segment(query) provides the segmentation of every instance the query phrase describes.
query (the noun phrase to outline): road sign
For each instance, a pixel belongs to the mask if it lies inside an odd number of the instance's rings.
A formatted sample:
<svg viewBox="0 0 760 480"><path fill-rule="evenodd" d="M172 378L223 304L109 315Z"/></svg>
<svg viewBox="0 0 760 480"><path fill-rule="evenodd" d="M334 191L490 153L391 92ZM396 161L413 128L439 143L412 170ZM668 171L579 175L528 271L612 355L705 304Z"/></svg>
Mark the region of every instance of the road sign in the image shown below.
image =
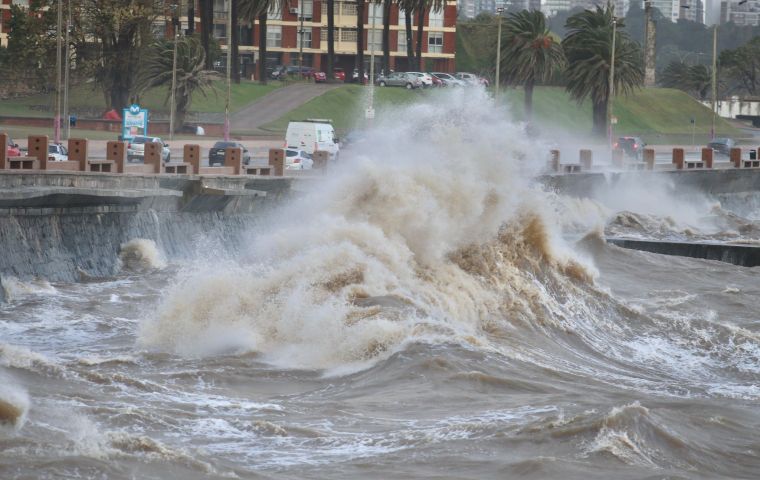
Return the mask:
<svg viewBox="0 0 760 480"><path fill-rule="evenodd" d="M692 125L695 124L695 117L691 117L690 120L690 122Z"/></svg>
<svg viewBox="0 0 760 480"><path fill-rule="evenodd" d="M611 119L611 124L616 125L618 122L618 118L614 116L612 116Z"/></svg>
<svg viewBox="0 0 760 480"><path fill-rule="evenodd" d="M370 107L365 110L365 118L368 119L374 119L375 117L375 112L374 108Z"/></svg>

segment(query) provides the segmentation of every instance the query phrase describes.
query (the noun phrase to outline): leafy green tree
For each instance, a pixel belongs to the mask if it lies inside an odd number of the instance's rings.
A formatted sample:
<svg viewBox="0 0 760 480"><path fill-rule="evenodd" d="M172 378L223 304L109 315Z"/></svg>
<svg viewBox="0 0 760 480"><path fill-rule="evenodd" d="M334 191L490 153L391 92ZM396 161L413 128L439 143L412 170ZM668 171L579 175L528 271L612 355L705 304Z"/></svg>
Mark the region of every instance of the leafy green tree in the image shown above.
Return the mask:
<svg viewBox="0 0 760 480"><path fill-rule="evenodd" d="M709 95L711 84L711 69L704 65L689 65L683 62L679 62L673 61L664 70L661 77L661 85L682 90L704 101Z"/></svg>
<svg viewBox="0 0 760 480"><path fill-rule="evenodd" d="M212 81L219 76L215 71L205 69L205 52L202 46L202 42L195 36L181 36L177 41L177 57L175 102L176 114L175 131L181 130L188 109L196 92L204 95L213 86ZM165 103L169 103L171 96L173 57L174 42L165 40L157 40L148 50L143 62L139 80L138 88L141 93L151 88L162 86L168 87Z"/></svg>
<svg viewBox="0 0 760 480"><path fill-rule="evenodd" d="M722 51L719 58L719 63L724 72L726 78L736 87L731 90L753 96L760 94L760 36L757 36L745 44L735 49Z"/></svg>
<svg viewBox="0 0 760 480"><path fill-rule="evenodd" d="M523 85L525 93L525 112L528 119L532 117L532 103L534 86L538 83L549 82L556 70L564 65L564 56L561 45L555 41L546 25L546 18L542 12L537 10L530 11L523 10L518 12L509 14L503 26L502 42L503 48L501 55L501 74L507 83Z"/></svg>
<svg viewBox="0 0 760 480"><path fill-rule="evenodd" d="M240 18L253 24L257 18L259 22L259 52L258 77L261 84L267 84L266 60L267 54L267 25L268 15L270 11L280 11L282 7L282 0L239 0L239 16Z"/></svg>
<svg viewBox="0 0 760 480"><path fill-rule="evenodd" d="M609 82L613 33L614 8L608 4L605 8L598 7L594 10L585 10L570 17L566 24L568 32L562 43L568 66L565 72L567 84L566 88L573 98L580 103L588 98L592 101L593 133L603 136L608 128L607 107L610 100L610 87ZM616 93L628 94L642 85L644 76L640 46L631 40L625 31L623 19L618 18L615 42L615 65L613 82Z"/></svg>

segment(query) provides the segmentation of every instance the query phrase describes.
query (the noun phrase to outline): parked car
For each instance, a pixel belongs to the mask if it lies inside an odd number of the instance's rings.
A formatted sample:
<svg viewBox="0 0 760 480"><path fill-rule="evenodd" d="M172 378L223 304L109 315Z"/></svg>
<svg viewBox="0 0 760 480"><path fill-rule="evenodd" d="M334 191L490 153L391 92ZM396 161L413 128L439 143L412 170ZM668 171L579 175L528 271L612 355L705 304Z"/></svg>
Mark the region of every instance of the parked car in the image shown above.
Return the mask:
<svg viewBox="0 0 760 480"><path fill-rule="evenodd" d="M242 148L242 160L244 165L248 165L252 159L247 148L239 142L227 141L216 141L209 151L209 166L223 166L225 157L226 148Z"/></svg>
<svg viewBox="0 0 760 480"><path fill-rule="evenodd" d="M9 135L7 138L7 145L6 156L11 157L24 156L24 154L19 147L13 140Z"/></svg>
<svg viewBox="0 0 760 480"><path fill-rule="evenodd" d="M730 138L716 138L709 142L707 146L712 149L719 154L727 156L730 155L730 150L736 147L736 141Z"/></svg>
<svg viewBox="0 0 760 480"><path fill-rule="evenodd" d="M129 141L127 147L127 161L130 162L144 161L144 152L145 144L153 142L161 144L162 148L161 156L163 162L167 163L170 162L171 154L169 147L160 137L136 136Z"/></svg>
<svg viewBox="0 0 760 480"><path fill-rule="evenodd" d="M315 72L313 76L315 83L322 83L326 82L327 78L327 76L325 72L319 71L320 72Z"/></svg>
<svg viewBox="0 0 760 480"><path fill-rule="evenodd" d="M433 85L433 78L430 74L422 72L407 72L408 74L416 76L420 79L423 88L432 87Z"/></svg>
<svg viewBox="0 0 760 480"><path fill-rule="evenodd" d="M447 73L439 72L431 72L431 75L435 76L443 82L443 87L463 87L467 85L465 82Z"/></svg>
<svg viewBox="0 0 760 480"><path fill-rule="evenodd" d="M419 77L413 74L404 72L393 72L386 76L380 76L377 82L380 87L391 86L395 86L404 87L408 89L422 88L422 82Z"/></svg>
<svg viewBox="0 0 760 480"><path fill-rule="evenodd" d="M340 145L336 137L334 128L330 120L324 119L308 119L303 121L297 121L289 122L286 132L285 143L285 147L296 150L302 150L309 154L313 154L316 151L324 151L328 152L331 160L337 159L340 149Z"/></svg>
<svg viewBox="0 0 760 480"><path fill-rule="evenodd" d="M431 78L433 87L443 87L444 85L444 81L439 78L431 74L429 74Z"/></svg>
<svg viewBox="0 0 760 480"><path fill-rule="evenodd" d="M333 68L333 73L336 80L340 81L345 82L346 78L346 74L343 68L337 67Z"/></svg>
<svg viewBox="0 0 760 480"><path fill-rule="evenodd" d="M290 148L285 148L285 168L289 170L297 170L312 169L313 165L313 160L312 155L303 150Z"/></svg>
<svg viewBox="0 0 760 480"><path fill-rule="evenodd" d="M640 137L623 136L625 137L619 137L613 146L614 150L621 150L626 155L637 160L641 160L643 155L643 151L646 145Z"/></svg>
<svg viewBox="0 0 760 480"><path fill-rule="evenodd" d="M286 71L287 67L282 65L277 65L272 71L270 75L272 79L279 79Z"/></svg>
<svg viewBox="0 0 760 480"><path fill-rule="evenodd" d="M48 145L48 161L68 161L68 153L66 147L60 144L53 143Z"/></svg>
<svg viewBox="0 0 760 480"><path fill-rule="evenodd" d="M474 86L480 86L478 85L488 86L489 83L487 79L471 73L465 72L457 72L454 76L458 79L464 81L469 85Z"/></svg>
<svg viewBox="0 0 760 480"><path fill-rule="evenodd" d="M358 69L354 69L352 76L351 82L354 83L358 83L358 79L359 75ZM365 70L363 77L363 81L362 83L366 85L368 82L368 74Z"/></svg>

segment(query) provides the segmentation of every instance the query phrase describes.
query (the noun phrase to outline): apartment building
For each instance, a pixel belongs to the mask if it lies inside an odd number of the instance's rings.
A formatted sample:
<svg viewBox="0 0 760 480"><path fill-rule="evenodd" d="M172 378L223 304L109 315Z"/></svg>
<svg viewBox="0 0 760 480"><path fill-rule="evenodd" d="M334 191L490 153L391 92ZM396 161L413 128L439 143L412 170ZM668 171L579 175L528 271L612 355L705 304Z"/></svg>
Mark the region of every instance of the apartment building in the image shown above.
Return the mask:
<svg viewBox="0 0 760 480"><path fill-rule="evenodd" d="M737 25L757 26L760 25L760 1L756 0L749 0L740 5L740 0L723 0L721 3L720 24L731 22Z"/></svg>

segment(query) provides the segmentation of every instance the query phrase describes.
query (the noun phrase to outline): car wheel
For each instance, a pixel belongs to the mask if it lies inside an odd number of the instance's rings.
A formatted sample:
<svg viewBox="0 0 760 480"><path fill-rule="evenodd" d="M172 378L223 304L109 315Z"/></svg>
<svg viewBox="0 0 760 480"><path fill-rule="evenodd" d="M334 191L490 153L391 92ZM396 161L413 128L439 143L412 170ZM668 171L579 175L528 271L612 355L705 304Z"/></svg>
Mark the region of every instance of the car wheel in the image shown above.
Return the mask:
<svg viewBox="0 0 760 480"><path fill-rule="evenodd" d="M414 88L412 84L411 83L407 83L406 85L406 89L412 89Z"/></svg>
<svg viewBox="0 0 760 480"><path fill-rule="evenodd" d="M384 81L380 81L379 84L379 86L384 87L386 86L386 83Z"/></svg>

